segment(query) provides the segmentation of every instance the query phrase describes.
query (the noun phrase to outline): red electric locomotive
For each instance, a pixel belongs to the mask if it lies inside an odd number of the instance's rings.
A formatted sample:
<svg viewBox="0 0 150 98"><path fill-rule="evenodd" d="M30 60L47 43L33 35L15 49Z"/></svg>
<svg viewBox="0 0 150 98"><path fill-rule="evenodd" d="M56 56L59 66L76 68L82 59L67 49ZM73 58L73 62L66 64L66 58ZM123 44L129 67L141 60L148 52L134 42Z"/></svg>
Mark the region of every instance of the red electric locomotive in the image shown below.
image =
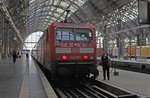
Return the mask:
<svg viewBox="0 0 150 98"><path fill-rule="evenodd" d="M61 77L85 77L89 75L89 74L93 74L96 75L98 71L97 69L96 62L97 57L96 53L97 49L96 45L96 36L95 27L89 24L85 24L81 25L65 23L61 23L53 22L44 33L38 42L34 50L33 54L32 54L35 59L42 64L42 66L50 71L51 75L54 80Z"/></svg>

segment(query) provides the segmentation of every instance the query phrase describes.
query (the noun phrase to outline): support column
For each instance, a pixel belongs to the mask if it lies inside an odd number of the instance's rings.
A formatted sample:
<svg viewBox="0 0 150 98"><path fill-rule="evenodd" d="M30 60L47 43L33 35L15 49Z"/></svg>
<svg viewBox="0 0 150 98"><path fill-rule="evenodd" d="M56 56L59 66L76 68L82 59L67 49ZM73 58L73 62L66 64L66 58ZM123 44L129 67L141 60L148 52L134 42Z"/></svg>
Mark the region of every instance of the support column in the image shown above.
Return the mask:
<svg viewBox="0 0 150 98"><path fill-rule="evenodd" d="M120 57L123 57L123 51L122 53L123 48L123 44L124 46L122 36L120 32L118 35L117 33L117 41L118 53L118 57L120 60ZM120 17L118 20L119 25L118 23L118 30L121 30L122 26L122 22L121 24L122 21Z"/></svg>
<svg viewBox="0 0 150 98"><path fill-rule="evenodd" d="M3 42L3 47L4 51L2 55L2 58L6 58L8 53L8 22L5 18L4 23L4 30L3 39L4 37Z"/></svg>
<svg viewBox="0 0 150 98"><path fill-rule="evenodd" d="M1 46L0 51L0 58L1 58L3 47L3 39L2 41L3 35L2 37L3 33L3 13L0 9L0 20L1 18L0 25L0 36L1 34L0 39L0 48Z"/></svg>
<svg viewBox="0 0 150 98"><path fill-rule="evenodd" d="M8 57L11 57L11 53L10 55L11 49L10 51L11 47L10 42L11 36L10 31L11 33L11 26L9 24L8 31L8 41L7 39L8 43L7 41L8 45L7 43L7 49Z"/></svg>
<svg viewBox="0 0 150 98"><path fill-rule="evenodd" d="M131 61L131 47L132 45L131 40L132 36L131 35L131 30L130 32L129 41L130 50L130 54L129 55Z"/></svg>
<svg viewBox="0 0 150 98"><path fill-rule="evenodd" d="M3 35L2 40L2 52L1 56L2 58L6 58L5 51L5 15L2 11L1 22L1 27L2 37Z"/></svg>
<svg viewBox="0 0 150 98"><path fill-rule="evenodd" d="M120 60L120 57L123 57L123 50L122 52L123 48L123 44L124 46L122 36L120 32L120 35L119 33L117 37L117 41L118 53L118 57Z"/></svg>
<svg viewBox="0 0 150 98"><path fill-rule="evenodd" d="M150 35L148 34L147 33L148 42L148 46L150 46ZM150 31L150 29L147 30Z"/></svg>
<svg viewBox="0 0 150 98"><path fill-rule="evenodd" d="M14 35L15 35L13 30L12 29L10 36L10 43L9 41L10 45L10 51L12 54L13 50L15 50L14 39Z"/></svg>
<svg viewBox="0 0 150 98"><path fill-rule="evenodd" d="M106 52L107 52L108 48L108 33L106 31L106 25L104 28L105 37L104 35L103 46L103 51Z"/></svg>

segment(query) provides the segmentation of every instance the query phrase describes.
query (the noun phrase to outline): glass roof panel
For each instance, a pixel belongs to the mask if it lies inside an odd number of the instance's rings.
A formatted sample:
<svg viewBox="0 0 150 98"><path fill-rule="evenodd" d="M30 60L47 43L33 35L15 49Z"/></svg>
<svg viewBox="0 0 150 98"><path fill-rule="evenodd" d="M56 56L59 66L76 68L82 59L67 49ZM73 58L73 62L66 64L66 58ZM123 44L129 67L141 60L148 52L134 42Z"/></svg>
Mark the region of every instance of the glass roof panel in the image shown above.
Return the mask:
<svg viewBox="0 0 150 98"><path fill-rule="evenodd" d="M50 1L53 1L51 0L49 1L47 1L46 0L45 5L47 5L51 2Z"/></svg>
<svg viewBox="0 0 150 98"><path fill-rule="evenodd" d="M56 18L52 17L51 16L51 20L56 21Z"/></svg>
<svg viewBox="0 0 150 98"><path fill-rule="evenodd" d="M46 16L47 19L51 18L49 17L51 16Z"/></svg>
<svg viewBox="0 0 150 98"><path fill-rule="evenodd" d="M109 17L112 17L110 18L108 18L107 23L108 25L115 26L117 23L118 25L118 19L121 19L123 23L124 22L125 22L136 19L138 15L137 6L135 2L136 1L132 1L135 3L130 3L127 5L126 5L119 9L117 9L111 13L108 14Z"/></svg>
<svg viewBox="0 0 150 98"><path fill-rule="evenodd" d="M54 17L59 17L60 15L56 13L54 13Z"/></svg>
<svg viewBox="0 0 150 98"><path fill-rule="evenodd" d="M69 4L65 2L61 2L60 4L63 8L67 8L69 5Z"/></svg>
<svg viewBox="0 0 150 98"><path fill-rule="evenodd" d="M58 1L61 1L59 0L54 0L54 1L53 5L57 5Z"/></svg>
<svg viewBox="0 0 150 98"><path fill-rule="evenodd" d="M64 10L59 8L58 9L57 7L56 12L62 13Z"/></svg>
<svg viewBox="0 0 150 98"><path fill-rule="evenodd" d="M53 6L51 6L51 10L54 10L56 8Z"/></svg>
<svg viewBox="0 0 150 98"><path fill-rule="evenodd" d="M74 13L74 11L77 11L75 10L87 1L88 0L30 0L29 11L30 15L28 19L28 24L33 27L29 27L31 28L29 32L32 32L37 30L37 28L41 28L41 31L45 31L43 29L52 22L57 21L55 20L59 21L64 20L64 18L66 14L65 10L69 9L70 11L71 9L70 15ZM44 27L41 27L42 26Z"/></svg>
<svg viewBox="0 0 150 98"><path fill-rule="evenodd" d="M34 2L36 0L30 0L29 3L30 4Z"/></svg>

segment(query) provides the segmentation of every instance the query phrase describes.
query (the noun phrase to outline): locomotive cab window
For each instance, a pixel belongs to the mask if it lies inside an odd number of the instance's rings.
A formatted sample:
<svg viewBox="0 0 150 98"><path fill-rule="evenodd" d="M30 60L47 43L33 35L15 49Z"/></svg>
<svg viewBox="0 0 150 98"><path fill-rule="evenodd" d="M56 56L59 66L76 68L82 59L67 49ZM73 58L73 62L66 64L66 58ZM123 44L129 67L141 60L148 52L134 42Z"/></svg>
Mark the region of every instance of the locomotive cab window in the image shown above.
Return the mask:
<svg viewBox="0 0 150 98"><path fill-rule="evenodd" d="M56 30L56 40L70 41L71 39L73 42L74 38L74 34L73 30L74 32L73 28L66 28L58 27Z"/></svg>
<svg viewBox="0 0 150 98"><path fill-rule="evenodd" d="M91 41L93 38L93 34L91 29L83 28L79 28L75 29L76 34L75 32L76 36L76 41Z"/></svg>
<svg viewBox="0 0 150 98"><path fill-rule="evenodd" d="M91 29L87 28L71 28L57 27L56 30L56 35L55 33L56 37L55 35L56 40L62 41L60 40L67 41L91 41L93 38L93 33Z"/></svg>

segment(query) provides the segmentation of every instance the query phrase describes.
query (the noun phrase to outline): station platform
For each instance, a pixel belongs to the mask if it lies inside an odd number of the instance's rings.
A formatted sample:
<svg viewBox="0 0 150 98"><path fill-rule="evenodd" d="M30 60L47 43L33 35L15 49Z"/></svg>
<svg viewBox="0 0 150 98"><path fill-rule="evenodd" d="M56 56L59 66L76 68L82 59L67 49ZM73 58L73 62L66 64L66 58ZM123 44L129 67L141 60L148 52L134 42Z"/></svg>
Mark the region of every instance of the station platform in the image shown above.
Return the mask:
<svg viewBox="0 0 150 98"><path fill-rule="evenodd" d="M110 80L103 80L103 74L102 67L100 66L98 66L99 74L98 80L106 82L121 88L126 89L124 90L130 91L138 95L139 96L141 96L141 98L146 98L150 97L150 84L149 86L150 80L150 75L148 74L147 74L136 72L129 71L118 69L115 70L120 73L118 75L114 75L114 69L110 68Z"/></svg>
<svg viewBox="0 0 150 98"><path fill-rule="evenodd" d="M36 64L30 56L28 59L23 54L21 58L17 58L16 63L13 63L12 57L11 57L4 59L1 58L0 61L0 98L57 98L57 97L54 92L52 88L46 79L44 75L40 69Z"/></svg>
<svg viewBox="0 0 150 98"><path fill-rule="evenodd" d="M132 58L130 59L131 58L127 59L124 60L123 58L117 59L118 58L114 58L110 60L113 61L126 63L132 63L145 64L150 64L150 59L141 59L143 58L139 59Z"/></svg>
<svg viewBox="0 0 150 98"><path fill-rule="evenodd" d="M111 58L111 61L121 62L125 63L129 63L142 64L150 64L150 59L146 59L140 58L141 59L137 58L138 59L132 58L127 59L119 58L121 59L115 58ZM100 60L101 58L102 57L98 57L97 60Z"/></svg>
<svg viewBox="0 0 150 98"><path fill-rule="evenodd" d="M17 58L16 63L13 63L12 57L11 57L4 59L1 58L0 61L0 98L57 98L57 97L52 89L50 85L43 74L40 69L30 56L30 58L28 59L27 59L24 54L21 58ZM143 97L150 97L150 87L149 82L150 84L150 75L148 74L141 73L129 71L127 71L119 69L115 70L119 72L119 75L117 76L114 75L114 69L110 68L110 80L103 80L102 69L100 65L98 68L99 72L100 76L99 74L98 80L100 80L111 84L124 89L130 91Z"/></svg>

